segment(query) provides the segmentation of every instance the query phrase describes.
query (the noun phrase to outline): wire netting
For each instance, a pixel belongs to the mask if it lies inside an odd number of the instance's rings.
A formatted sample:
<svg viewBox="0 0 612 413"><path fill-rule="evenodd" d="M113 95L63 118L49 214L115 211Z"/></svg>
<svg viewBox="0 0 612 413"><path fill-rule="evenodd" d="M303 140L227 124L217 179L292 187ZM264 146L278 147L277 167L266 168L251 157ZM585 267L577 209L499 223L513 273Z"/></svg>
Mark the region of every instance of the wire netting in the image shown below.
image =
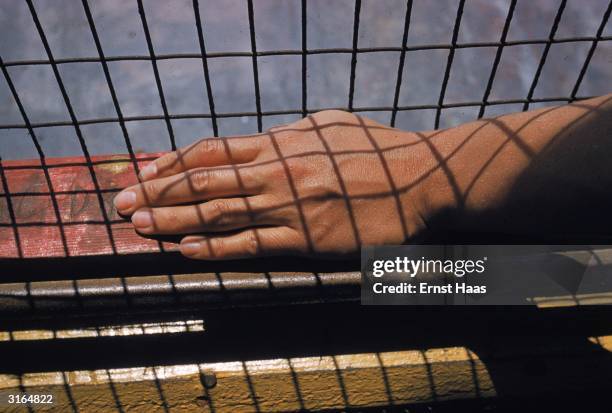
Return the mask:
<svg viewBox="0 0 612 413"><path fill-rule="evenodd" d="M120 188L101 187L94 154L128 153L116 162L130 160L138 172L136 153L175 149L202 137L260 132L275 124L289 122L324 109L340 109L361 113L392 126L415 130L445 127L473 119L573 101L612 91L612 0L433 0L171 0L2 0L0 4L0 237L8 241L0 259L29 257L27 248L33 239L48 241L40 249L52 250L59 243L62 256L71 256L83 233L91 234L82 243L109 240L100 253L122 254L116 240L126 223L109 205ZM4 270L4 299L27 314L63 308L57 303L64 298L72 316L75 308L86 309L88 293L115 307L118 302L108 299L109 283L84 287L74 280L109 270L67 266L58 275L49 270L48 266ZM58 190L52 170L68 165L85 169L93 187ZM139 290L122 275L140 271L135 264L118 272L117 292L125 295L126 307L118 306L118 312L135 308L141 293L152 294L152 282ZM25 192L11 190L10 173L27 169L40 172L43 189ZM183 289L171 273L160 288L173 298L162 297L154 315L169 302L174 315ZM83 220L72 203L76 196L92 197L94 213ZM28 213L46 203L31 201L33 197L49 199L43 220ZM71 284L62 291L45 280L67 276ZM39 165L2 162L22 158L39 158ZM83 159L60 162L49 158L74 155ZM74 409L78 409L64 375L65 390ZM167 407L159 379L155 377L161 404ZM321 300L319 272L312 274ZM117 407L121 404L108 374ZM265 272L272 296L278 294ZM219 291L227 294L219 272ZM18 290L7 282L24 281ZM164 267L157 261L152 263L161 274ZM44 236L31 237L35 230ZM142 303L156 303L148 297ZM20 379L24 367L17 368Z"/></svg>
<svg viewBox="0 0 612 413"><path fill-rule="evenodd" d="M0 66L6 87L0 119L4 159L97 153L169 150L201 136L261 131L276 122L286 122L326 108L336 108L365 113L393 126L415 129L443 127L466 120L548 104L567 102L604 92L610 84L609 2L548 1L544 2L457 0L440 2L400 1L344 1L333 4L312 0L284 2L249 1L243 2L179 1L165 6L157 1L109 2L67 1L57 5L29 0L2 4L6 32L0 52ZM128 36L141 41L138 48L109 33L121 31L121 24L128 25ZM74 37L82 37L94 47L79 48ZM25 129L34 148L22 141ZM185 119L192 121L189 127L183 127ZM28 43L13 40L27 37ZM125 54L139 49L145 53Z"/></svg>
<svg viewBox="0 0 612 413"><path fill-rule="evenodd" d="M6 226L64 225L56 196L72 193L54 191L47 158L64 155L82 156L94 189L80 192L94 194L100 207L100 220L86 223L106 226L108 234L120 219L112 220L106 207L109 195L119 190L101 188L91 156L102 153L128 153L137 172L136 153L171 150L205 136L259 132L279 122L285 123L324 109L333 108L362 113L393 126L414 130L444 127L472 119L573 101L612 90L610 0L585 2L562 0L535 2L524 0L446 0L438 2L393 0L383 1L349 0L238 1L188 0L168 2L153 0L114 1L70 0L58 2L27 0L0 4L0 155L1 159L38 158L48 191L34 194L10 193L4 166L0 163L4 203L3 214L8 216ZM49 196L56 223L16 223L13 200L27 196ZM66 235L60 230L63 246L67 244Z"/></svg>

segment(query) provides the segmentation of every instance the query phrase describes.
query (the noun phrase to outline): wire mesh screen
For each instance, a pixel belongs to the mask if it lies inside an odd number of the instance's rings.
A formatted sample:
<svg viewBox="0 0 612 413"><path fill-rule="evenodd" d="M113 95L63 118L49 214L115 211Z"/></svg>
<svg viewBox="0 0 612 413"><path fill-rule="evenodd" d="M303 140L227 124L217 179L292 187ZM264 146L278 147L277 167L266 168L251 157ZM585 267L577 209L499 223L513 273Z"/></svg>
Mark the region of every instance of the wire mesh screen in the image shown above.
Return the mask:
<svg viewBox="0 0 612 413"><path fill-rule="evenodd" d="M342 109L363 114L388 125L414 130L447 127L473 119L572 101L612 91L612 1L524 0L182 0L2 0L0 8L0 259L151 252L112 207L112 199L121 188L104 170L112 161L92 161L92 155L128 153L115 162L130 160L138 171L137 153L172 150L203 137L255 133L324 109ZM1 286L9 311L76 313L97 298L118 313L150 305L157 316L168 302L174 315L197 284L197 302L204 302L202 285L208 285L232 305L238 304L219 272L190 278L174 266L161 281L127 279L123 275L140 268L118 269L121 278L78 284L78 277L104 277L122 265L97 269L64 265L61 272L54 272L47 261L44 268L5 267ZM326 276L315 272L304 277L308 302L333 296L335 300L354 299L357 284L349 274L328 285L340 286L325 292ZM244 291L263 284L271 294L263 299L282 296L269 273L247 274L251 280L235 295L250 298ZM57 169L80 168L88 183L58 181ZM12 190L24 170L39 172L39 181ZM66 380L65 387L73 408L77 409ZM4 162L31 157L37 162ZM53 158L62 156L83 157L66 161ZM168 269L155 261L156 272ZM299 285L291 285L292 301ZM164 251L167 243L158 242L159 251ZM125 306L119 305L118 296L125 297ZM47 279L61 280L51 287ZM326 272L334 269L326 262Z"/></svg>
<svg viewBox="0 0 612 413"><path fill-rule="evenodd" d="M204 136L253 133L330 107L363 113L384 123L407 129L427 129L450 126L471 119L579 99L609 91L612 84L610 1L443 0L434 2L394 0L384 1L348 0L330 2L318 0L270 1L155 1L151 0L109 1L66 0L59 2L24 0L0 5L0 80L0 156L6 159L170 150Z"/></svg>
<svg viewBox="0 0 612 413"><path fill-rule="evenodd" d="M112 197L140 170L136 154L171 150L205 136L253 133L330 107L358 112L393 126L414 130L445 127L486 116L568 102L611 91L612 1L596 0L589 2L558 0L532 2L525 0L364 1L180 0L170 2L158 0L81 0L45 1L25 0L0 3L0 14L0 235L6 239L3 256L61 256L149 251L112 207ZM128 156L92 161L92 155L120 153ZM133 169L122 171L127 160ZM79 157L61 161L60 156Z"/></svg>

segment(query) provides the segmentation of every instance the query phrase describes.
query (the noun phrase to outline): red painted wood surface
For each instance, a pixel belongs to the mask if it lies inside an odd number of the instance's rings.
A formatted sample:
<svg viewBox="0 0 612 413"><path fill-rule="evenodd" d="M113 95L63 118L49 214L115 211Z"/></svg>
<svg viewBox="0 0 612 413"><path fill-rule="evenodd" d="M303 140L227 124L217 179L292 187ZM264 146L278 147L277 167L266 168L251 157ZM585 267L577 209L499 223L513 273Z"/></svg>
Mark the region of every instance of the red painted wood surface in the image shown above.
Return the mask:
<svg viewBox="0 0 612 413"><path fill-rule="evenodd" d="M128 155L93 156L89 165L83 157L46 158L46 165L52 188L48 186L41 160L1 161L1 171L4 176L0 183L0 258L40 258L160 252L160 248L164 250L176 250L176 244L163 243L143 238L136 234L130 222L119 216L113 206L112 200L119 190L138 182L133 162ZM136 160L140 169L161 154L137 154ZM91 175L93 170L98 184L97 190ZM53 196L58 207L54 208ZM8 188L2 182L6 181Z"/></svg>

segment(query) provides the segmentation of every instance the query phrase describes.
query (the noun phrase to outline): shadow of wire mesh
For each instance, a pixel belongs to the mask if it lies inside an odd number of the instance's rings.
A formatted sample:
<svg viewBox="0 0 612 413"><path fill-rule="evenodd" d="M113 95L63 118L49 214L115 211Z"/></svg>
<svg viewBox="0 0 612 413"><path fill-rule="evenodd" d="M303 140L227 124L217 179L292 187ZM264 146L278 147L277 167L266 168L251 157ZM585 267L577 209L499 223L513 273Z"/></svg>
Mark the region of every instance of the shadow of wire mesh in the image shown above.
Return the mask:
<svg viewBox="0 0 612 413"><path fill-rule="evenodd" d="M171 150L205 136L244 134L262 131L278 123L286 123L323 109L337 108L361 113L388 125L415 130L446 127L477 118L569 102L611 91L612 34L611 1L521 0L368 1L354 0L233 1L90 0L64 0L60 2L25 0L0 4L0 159L40 158L47 185L56 203L44 158L60 156L85 156L108 233L112 222L105 214L104 200L89 156L103 154L151 152ZM0 163L0 176L8 209L11 195ZM156 377L161 402L167 411L163 390ZM56 222L62 221L55 203ZM116 409L121 412L120 401L115 398Z"/></svg>
<svg viewBox="0 0 612 413"><path fill-rule="evenodd" d="M393 126L414 130L445 127L477 118L572 101L608 92L612 83L611 2L597 0L585 5L577 1L476 0L420 1L287 1L213 1L183 0L170 3L156 0L112 1L64 0L63 4L26 0L1 4L0 15L0 159L39 158L57 223L63 222L45 158L60 156L83 156L101 212L100 223L111 240L113 254L118 253L112 240L112 225L118 222L105 207L109 195L101 186L91 156L102 153L129 153L137 173L136 153L175 149L204 136L252 133L332 107L357 112ZM17 226L6 174L0 169L9 222L3 226ZM60 231L64 247L66 235Z"/></svg>

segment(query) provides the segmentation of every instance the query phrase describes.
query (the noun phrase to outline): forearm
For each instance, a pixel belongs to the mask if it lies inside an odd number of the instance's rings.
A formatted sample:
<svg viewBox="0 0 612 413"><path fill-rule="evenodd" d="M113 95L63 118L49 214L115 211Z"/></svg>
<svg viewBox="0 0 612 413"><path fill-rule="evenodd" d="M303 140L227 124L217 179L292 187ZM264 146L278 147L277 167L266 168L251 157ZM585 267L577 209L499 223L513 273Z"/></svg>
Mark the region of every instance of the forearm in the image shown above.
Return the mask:
<svg viewBox="0 0 612 413"><path fill-rule="evenodd" d="M141 171L142 183L126 189L115 198L115 206L122 215L130 216L137 231L146 236L182 234L181 250L186 256L202 259L223 259L280 254L344 254L356 252L365 245L390 245L417 240L419 235L450 231L487 232L559 239L577 243L575 235L586 234L593 238L609 234L612 227L612 171L612 95L568 105L473 122L447 130L406 133L342 111L324 111L256 136L206 139L160 158Z"/></svg>
<svg viewBox="0 0 612 413"><path fill-rule="evenodd" d="M424 143L419 150L422 162L429 164L424 170L421 212L431 227L449 230L552 236L578 234L604 235L612 233L612 156L612 94L559 107L548 108L473 122L445 130L414 133Z"/></svg>

